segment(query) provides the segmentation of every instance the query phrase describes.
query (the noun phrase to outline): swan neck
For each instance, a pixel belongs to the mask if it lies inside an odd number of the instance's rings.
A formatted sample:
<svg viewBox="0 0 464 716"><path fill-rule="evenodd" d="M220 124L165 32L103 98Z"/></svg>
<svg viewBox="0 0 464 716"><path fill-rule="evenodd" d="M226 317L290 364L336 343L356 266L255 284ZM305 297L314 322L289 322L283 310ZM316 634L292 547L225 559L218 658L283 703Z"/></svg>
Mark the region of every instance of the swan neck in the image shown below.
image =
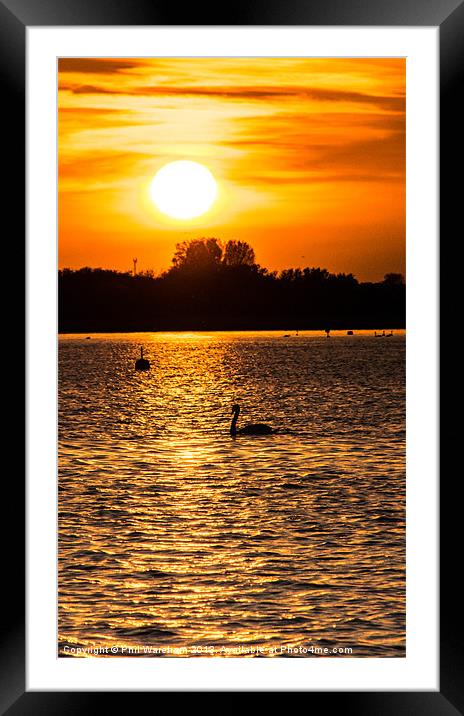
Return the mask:
<svg viewBox="0 0 464 716"><path fill-rule="evenodd" d="M234 411L234 413L231 424L230 433L232 435L236 435L237 429L236 431L236 426L238 418L239 413L239 409Z"/></svg>

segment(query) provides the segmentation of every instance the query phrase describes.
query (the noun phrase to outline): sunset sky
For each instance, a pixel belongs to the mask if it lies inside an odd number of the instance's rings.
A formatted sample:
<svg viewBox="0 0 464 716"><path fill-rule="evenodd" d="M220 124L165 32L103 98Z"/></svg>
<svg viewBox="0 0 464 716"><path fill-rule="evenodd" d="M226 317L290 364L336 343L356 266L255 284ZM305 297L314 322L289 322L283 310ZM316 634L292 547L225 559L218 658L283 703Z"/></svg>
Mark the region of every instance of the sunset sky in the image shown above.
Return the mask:
<svg viewBox="0 0 464 716"><path fill-rule="evenodd" d="M176 243L191 238L210 236L247 241L254 247L258 263L271 269L302 266L321 266L335 272L352 272L361 280L381 280L386 272L405 272L405 59L299 59L264 58L100 59L59 59L59 266L75 268L86 266L132 270L132 258L138 257L138 269L159 272L169 267ZM153 175L166 163L181 159L193 160L208 167L218 183L218 197L211 209L196 219L181 220L167 217L155 207L148 192Z"/></svg>

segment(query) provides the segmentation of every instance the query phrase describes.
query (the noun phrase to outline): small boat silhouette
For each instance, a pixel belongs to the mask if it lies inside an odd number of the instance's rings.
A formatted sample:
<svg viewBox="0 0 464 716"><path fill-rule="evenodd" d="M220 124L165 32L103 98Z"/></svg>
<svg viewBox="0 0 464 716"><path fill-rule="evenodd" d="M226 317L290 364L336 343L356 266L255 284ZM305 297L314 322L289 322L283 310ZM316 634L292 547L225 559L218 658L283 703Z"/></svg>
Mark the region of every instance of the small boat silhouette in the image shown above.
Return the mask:
<svg viewBox="0 0 464 716"><path fill-rule="evenodd" d="M146 359L143 356L143 347L141 347L141 357L135 361L135 369L138 370L143 370L141 371L149 370L150 366L150 362Z"/></svg>

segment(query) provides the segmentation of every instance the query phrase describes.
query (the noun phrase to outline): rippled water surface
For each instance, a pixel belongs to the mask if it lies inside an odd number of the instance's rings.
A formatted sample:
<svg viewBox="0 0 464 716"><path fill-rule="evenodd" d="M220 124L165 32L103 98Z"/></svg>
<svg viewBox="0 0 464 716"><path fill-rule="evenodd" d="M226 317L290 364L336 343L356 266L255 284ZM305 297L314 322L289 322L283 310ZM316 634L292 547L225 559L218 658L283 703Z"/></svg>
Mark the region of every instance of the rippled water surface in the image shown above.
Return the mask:
<svg viewBox="0 0 464 716"><path fill-rule="evenodd" d="M137 656L254 655L252 647L262 646L261 655L313 657L321 652L351 657L404 657L405 653L405 333L378 340L369 332L334 332L329 340L321 333L305 332L285 338L281 333L160 333L60 336L59 347L59 655L112 655ZM231 405L242 405L238 426L251 422L266 422L279 430L270 436L229 436ZM133 370L142 345L152 366L148 373Z"/></svg>

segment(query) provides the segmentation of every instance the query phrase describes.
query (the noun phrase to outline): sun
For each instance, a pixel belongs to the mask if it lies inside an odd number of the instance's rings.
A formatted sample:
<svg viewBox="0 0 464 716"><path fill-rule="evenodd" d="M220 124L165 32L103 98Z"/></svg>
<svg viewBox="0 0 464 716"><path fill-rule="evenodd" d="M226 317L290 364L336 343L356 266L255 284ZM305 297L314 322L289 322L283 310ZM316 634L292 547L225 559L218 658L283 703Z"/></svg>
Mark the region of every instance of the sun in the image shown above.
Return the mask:
<svg viewBox="0 0 464 716"><path fill-rule="evenodd" d="M203 214L211 207L217 196L217 184L210 170L202 164L188 160L179 160L164 165L155 175L150 186L150 194L151 198L160 211L171 217L184 220L197 217Z"/></svg>

